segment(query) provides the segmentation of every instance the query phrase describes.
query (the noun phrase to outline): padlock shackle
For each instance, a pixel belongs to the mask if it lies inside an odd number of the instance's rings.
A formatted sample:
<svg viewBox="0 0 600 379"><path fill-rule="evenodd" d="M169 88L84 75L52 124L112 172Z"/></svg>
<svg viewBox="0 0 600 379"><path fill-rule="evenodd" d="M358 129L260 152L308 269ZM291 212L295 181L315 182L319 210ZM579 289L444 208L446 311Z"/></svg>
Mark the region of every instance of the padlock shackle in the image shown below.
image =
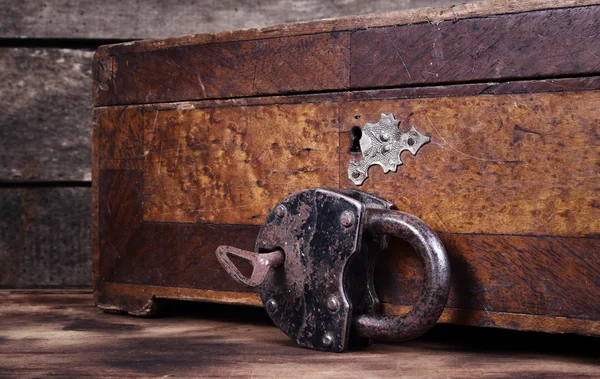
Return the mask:
<svg viewBox="0 0 600 379"><path fill-rule="evenodd" d="M400 341L412 339L421 335L431 328L439 318L444 308L448 298L450 279L450 266L446 251L440 239L432 229L420 219L412 215L398 211L382 209L367 209L365 216L365 228L374 234L385 234L401 238L413 246L424 264L424 282L420 297L412 309L406 314L402 316L388 316L373 314L358 315L353 318L353 324L360 336L379 340Z"/></svg>

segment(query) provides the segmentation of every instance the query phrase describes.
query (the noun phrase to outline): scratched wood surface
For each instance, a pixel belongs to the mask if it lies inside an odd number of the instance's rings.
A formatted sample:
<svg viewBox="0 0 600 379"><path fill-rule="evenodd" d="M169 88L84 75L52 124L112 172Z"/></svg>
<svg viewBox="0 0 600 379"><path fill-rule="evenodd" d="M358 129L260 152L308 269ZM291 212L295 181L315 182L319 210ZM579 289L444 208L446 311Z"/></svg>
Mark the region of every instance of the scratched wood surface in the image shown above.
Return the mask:
<svg viewBox="0 0 600 379"><path fill-rule="evenodd" d="M232 39L227 42L178 46L177 41L163 41L159 50L118 52L118 46L97 51L94 91L96 105L133 104L302 92L394 87L421 84L449 83L496 80L501 78L522 79L591 75L598 72L595 62L596 53L600 47L600 5L476 18L375 28L357 22L350 30L304 35L278 37L276 33L262 39L239 41ZM142 45L134 44L120 47L133 49Z"/></svg>
<svg viewBox="0 0 600 379"><path fill-rule="evenodd" d="M233 224L262 223L266 211L274 206L277 200L302 187L338 186L338 146L337 109L335 105L296 104L264 107L244 107L186 111L177 110L145 113L144 204L144 221L200 222L227 223Z"/></svg>
<svg viewBox="0 0 600 379"><path fill-rule="evenodd" d="M101 168L114 168L113 159L140 170L144 154L144 219L148 221L205 222L232 224L261 224L268 211L279 199L296 190L316 186L353 187L347 176L348 161L361 157L349 152L349 130L354 126L377 121L381 112L394 113L403 130L415 125L420 132L431 136L431 141L414 157L405 152L402 156L405 162L398 173L384 175L379 166L372 167L362 189L386 197L400 209L410 211L441 232L581 236L595 236L600 230L597 178L600 147L597 136L600 119L600 92L508 95L432 99L393 100L199 109L187 104L179 109L148 112L135 108L103 110L101 120L107 119L100 157ZM137 115L137 122L131 122L130 115ZM146 142L142 154L142 132ZM115 140L114 130L123 135ZM105 153L117 158L104 158Z"/></svg>
<svg viewBox="0 0 600 379"><path fill-rule="evenodd" d="M142 309L151 297L179 297L182 290L197 289L185 298L246 303L243 296L248 290L229 279L216 260L214 250L225 243L252 250L260 223L276 202L288 192L320 184L348 186L345 165L356 156L349 153L349 129L384 111L394 110L404 129L413 124L433 139L416 157L403 155L405 163L396 174L382 175L375 166L364 187L393 201L400 208L420 216L441 233L455 271L448 306L465 315L447 318L447 322L594 334L600 313L597 303L588 300L598 297L596 257L598 246L598 209L595 205L598 146L596 135L600 94L594 91L413 99L402 99L403 92L388 90L378 94L386 100L355 100L360 94L321 95L293 97L101 108L97 109L99 208L100 223L98 293L120 293L119 287L105 287L116 282L135 286L123 308L139 303ZM421 265L405 244L395 244L377 270L377 290L389 310L414 303L422 282ZM275 170L283 151L301 151L301 156L290 155L284 167L292 172L293 179L255 181ZM526 323L526 315L563 318L563 323ZM506 92L504 85L480 87L465 86L464 91ZM320 168L329 175L315 180L306 167ZM143 287L173 289L159 295L143 291ZM554 209L554 222L538 222L549 216L543 212ZM100 305L108 307L117 300L98 297ZM315 139L317 129L335 140ZM435 217L441 215L461 215L454 221ZM291 98L302 104L282 104ZM332 169L327 157L340 166ZM459 172L460 184L450 172ZM252 170L265 170L254 178ZM498 182L508 194L503 198ZM569 206L579 219L568 214ZM401 99L388 99L396 92ZM272 133L274 124L282 130ZM578 185L565 188L569 181ZM213 176L199 180L208 172ZM339 140L340 159L336 154Z"/></svg>
<svg viewBox="0 0 600 379"><path fill-rule="evenodd" d="M181 303L173 305L165 317L148 319L106 314L94 307L90 294L26 294L0 293L0 377L135 377L278 378L299 374L306 378L366 378L428 377L432 378L469 377L597 377L600 372L597 354L600 348L597 339L459 327L437 327L418 340L395 344L377 343L365 350L337 354L323 353L298 347L286 336L271 324L265 312L259 309L200 304L196 307Z"/></svg>
<svg viewBox="0 0 600 379"><path fill-rule="evenodd" d="M413 125L422 133L431 136L431 141L414 156L407 152L402 153L403 164L395 174L384 174L379 166L372 167L361 189L379 194L391 201L400 209L416 214L439 232L587 236L597 236L600 231L600 190L597 185L599 174L600 141L598 137L600 121L600 92L515 95L395 101L349 102L340 106L341 131L348 131L355 125L378 121L380 113L392 113L401 121L400 128L407 130ZM353 156L349 151L350 138L341 138L340 172L347 172L347 163ZM342 187L353 186L349 178L341 177Z"/></svg>
<svg viewBox="0 0 600 379"><path fill-rule="evenodd" d="M461 234L443 233L439 235L448 252L452 272L449 297L447 305L451 309L563 317L579 320L594 320L600 328L600 307L597 301L589 301L600 294L596 284L600 272L596 264L600 243L600 239L578 238ZM423 283L422 264L411 247L399 240L392 240L389 250L379 261L376 270L376 287L382 301L391 305L410 305L416 303ZM475 317L465 316L466 324L477 324ZM592 328L587 333L598 335L599 331Z"/></svg>
<svg viewBox="0 0 600 379"><path fill-rule="evenodd" d="M0 9L4 9L0 16L6 22L0 22L0 38L38 38L119 39L126 40L148 38L159 38L262 27L269 25L352 15L361 15L374 12L385 12L424 7L448 7L457 2L453 0L373 0L368 2L359 0L262 0L259 4L243 0L174 2L166 3L160 0L130 0L126 2L115 0L106 0L101 7L91 0L80 0L76 2L65 0L55 0L51 2L40 0L31 0L22 4L9 0L0 0ZM527 0L528 5L545 2Z"/></svg>
<svg viewBox="0 0 600 379"><path fill-rule="evenodd" d="M467 6L453 16L428 23L414 13L403 22L390 17L339 20L338 27L327 22L251 31L124 44L100 49L96 55L94 75L96 159L94 169L98 233L94 241L96 301L100 307L144 316L158 313L166 298L256 304L256 295L230 281L215 260L214 251L219 244L235 244L251 250L258 228L268 211L287 193L313 186L353 187L346 177L347 163L360 155L350 153L350 128L378 120L380 112L394 113L405 130L412 124L433 139L416 157L403 155L405 163L396 174L383 175L376 166L362 189L379 194L434 226L446 244L454 270L450 300L442 322L564 333L598 335L598 297L596 260L599 240L598 174L600 103L595 63L600 7L577 2L565 4L574 8L556 9L542 2L526 10L510 2L495 16ZM387 314L403 313L414 302L422 282L421 266L408 247L396 242L377 270L377 287ZM197 62L213 75L206 79L195 70ZM121 181L128 193L119 190Z"/></svg>
<svg viewBox="0 0 600 379"><path fill-rule="evenodd" d="M549 77L578 72L597 71L594 60L598 47L588 43L600 36L600 19L597 6L569 9L551 10L521 14L461 20L457 22L448 21L437 24L426 23L396 27L372 28L356 31L351 37L351 88L385 87L418 84L475 80L493 80L498 78ZM560 56L569 56L568 60L561 60Z"/></svg>
<svg viewBox="0 0 600 379"><path fill-rule="evenodd" d="M93 52L70 49L34 48L25 49L9 48L0 48L0 103L2 107L0 114L0 182L13 181L46 181L50 182L69 181L91 181L91 171L89 166L90 154L90 136L89 129L92 107L90 96L92 76L91 63Z"/></svg>
<svg viewBox="0 0 600 379"><path fill-rule="evenodd" d="M0 288L9 287L60 286L89 286L91 282L91 247L89 243L90 235L90 187L38 187L16 186L7 188L0 188Z"/></svg>
<svg viewBox="0 0 600 379"><path fill-rule="evenodd" d="M495 0L455 4L435 8L436 4L431 0L419 1L418 6L431 6L431 8L418 8L385 12L379 9L380 13L364 14L352 17L340 17L304 22L283 24L254 29L246 29L216 33L206 33L170 38L138 41L134 43L125 43L108 46L100 48L100 54L135 52L158 50L176 46L184 46L202 44L291 36L380 27L426 23L438 24L443 21L451 21L456 22L463 19L488 17L498 15L532 12L538 10L592 6L600 3L596 0ZM400 2L394 2L395 7ZM371 2L374 6L377 1ZM339 0L336 4L338 8Z"/></svg>
<svg viewBox="0 0 600 379"><path fill-rule="evenodd" d="M600 309L597 303L589 300L599 297L600 293L597 286L593 285L599 276L595 264L600 244L599 239L452 234L440 234L448 252L453 273L451 281L450 295L447 306L454 309L564 317L576 320L600 320ZM228 276L216 259L214 252L219 245L226 244L249 250L253 249L259 227L249 225L177 224L150 223L144 222L131 231L125 227L120 233L106 234L111 230L101 229L105 236L101 245L100 270L102 283L124 283L140 286L195 289L228 293L229 297L255 291L237 283ZM376 289L382 301L393 306L415 304L422 287L422 264L409 246L395 240L379 262L376 271ZM141 290L136 294L144 299L177 296L177 291L157 293L152 291L145 293ZM103 287L100 292L119 293L118 289ZM465 317L462 323L475 324L477 320ZM126 232L129 239L125 244L120 240ZM108 227L117 220L102 223ZM599 333L588 329L587 333ZM216 301L219 294L213 294Z"/></svg>
<svg viewBox="0 0 600 379"><path fill-rule="evenodd" d="M255 41L247 41L180 47L174 49L135 54L128 54L111 57L105 69L111 71L102 86L96 86L97 103L103 105L141 103L209 98L222 98L319 90L332 90L348 87L348 68L349 50L347 34L332 33Z"/></svg>

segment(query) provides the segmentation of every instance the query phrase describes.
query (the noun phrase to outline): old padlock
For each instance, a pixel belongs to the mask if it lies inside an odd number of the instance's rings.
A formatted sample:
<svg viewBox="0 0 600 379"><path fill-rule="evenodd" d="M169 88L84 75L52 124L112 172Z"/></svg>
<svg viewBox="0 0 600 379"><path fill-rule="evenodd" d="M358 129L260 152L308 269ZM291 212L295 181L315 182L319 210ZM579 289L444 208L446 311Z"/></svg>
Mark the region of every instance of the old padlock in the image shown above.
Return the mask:
<svg viewBox="0 0 600 379"><path fill-rule="evenodd" d="M230 275L239 282L251 286L256 286L267 311L274 323L301 346L325 351L342 352L350 346L367 345L374 339L400 341L415 338L430 329L440 316L448 297L450 270L445 248L436 233L417 217L391 209L392 204L376 196L356 190L337 190L317 188L294 193L280 202L268 216L258 235L254 253L227 246L217 248L217 258ZM420 298L408 314L396 317L378 314L379 302L373 284L373 274L377 255L388 246L388 236L395 236L405 240L413 246L424 263L425 279ZM254 268L250 278L245 277L231 261L230 256L236 256L250 262Z"/></svg>

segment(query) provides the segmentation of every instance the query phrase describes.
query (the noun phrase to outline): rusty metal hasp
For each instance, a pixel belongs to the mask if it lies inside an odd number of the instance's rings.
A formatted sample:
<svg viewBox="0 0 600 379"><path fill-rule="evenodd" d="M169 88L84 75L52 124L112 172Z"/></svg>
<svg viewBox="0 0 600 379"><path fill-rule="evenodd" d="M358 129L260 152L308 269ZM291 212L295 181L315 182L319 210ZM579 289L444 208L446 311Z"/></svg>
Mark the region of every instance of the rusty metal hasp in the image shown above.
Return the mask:
<svg viewBox="0 0 600 379"><path fill-rule="evenodd" d="M399 341L417 337L433 326L441 314L448 296L450 271L446 252L438 236L421 219L402 212L391 210L392 204L376 196L356 190L336 190L317 188L294 193L278 204L268 216L259 233L254 253L227 246L217 248L217 258L226 270L235 280L246 285L256 286L267 311L274 323L301 346L327 351L342 352L350 346L363 346L371 344L372 338ZM373 274L377 255L386 248L389 235L404 239L412 245L423 261L425 269L425 280L420 298L411 311L404 316L392 317L378 314L379 302L374 289ZM250 278L245 277L230 260L230 255L249 261L255 269Z"/></svg>

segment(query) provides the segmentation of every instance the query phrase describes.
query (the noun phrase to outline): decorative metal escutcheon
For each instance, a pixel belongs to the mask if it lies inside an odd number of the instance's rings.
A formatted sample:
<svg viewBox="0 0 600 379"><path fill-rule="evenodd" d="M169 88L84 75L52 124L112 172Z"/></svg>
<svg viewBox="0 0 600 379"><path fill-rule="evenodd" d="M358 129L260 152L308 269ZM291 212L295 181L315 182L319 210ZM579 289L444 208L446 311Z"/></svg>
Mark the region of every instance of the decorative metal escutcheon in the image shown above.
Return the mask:
<svg viewBox="0 0 600 379"><path fill-rule="evenodd" d="M399 128L399 121L394 118L393 114L389 114L381 113L380 120L376 123L366 123L361 132L361 136L359 142L362 154L362 159L358 161L350 161L348 168L348 178L356 185L360 185L367 179L369 167L373 165L378 165L382 167L385 173L391 171L396 172L398 166L403 164L400 157L401 152L407 150L416 155L421 146L429 142L430 138L418 132L414 125L406 132L402 132Z"/></svg>
<svg viewBox="0 0 600 379"><path fill-rule="evenodd" d="M259 232L254 252L221 245L216 252L218 260L232 277L239 282L251 286L256 286L267 311L274 323L301 346L325 351L342 352L349 347L370 345L373 339L400 341L418 337L435 324L446 304L449 288L450 269L445 248L436 233L417 217L392 209L392 204L376 196L356 190L337 190L317 188L295 193L283 200L271 211ZM378 315L379 301L374 288L374 270L377 256L387 248L389 236L394 236L405 240L413 246L424 263L425 278L420 297L413 309L403 316ZM251 277L244 276L232 262L230 256L236 256L250 262L254 268Z"/></svg>

